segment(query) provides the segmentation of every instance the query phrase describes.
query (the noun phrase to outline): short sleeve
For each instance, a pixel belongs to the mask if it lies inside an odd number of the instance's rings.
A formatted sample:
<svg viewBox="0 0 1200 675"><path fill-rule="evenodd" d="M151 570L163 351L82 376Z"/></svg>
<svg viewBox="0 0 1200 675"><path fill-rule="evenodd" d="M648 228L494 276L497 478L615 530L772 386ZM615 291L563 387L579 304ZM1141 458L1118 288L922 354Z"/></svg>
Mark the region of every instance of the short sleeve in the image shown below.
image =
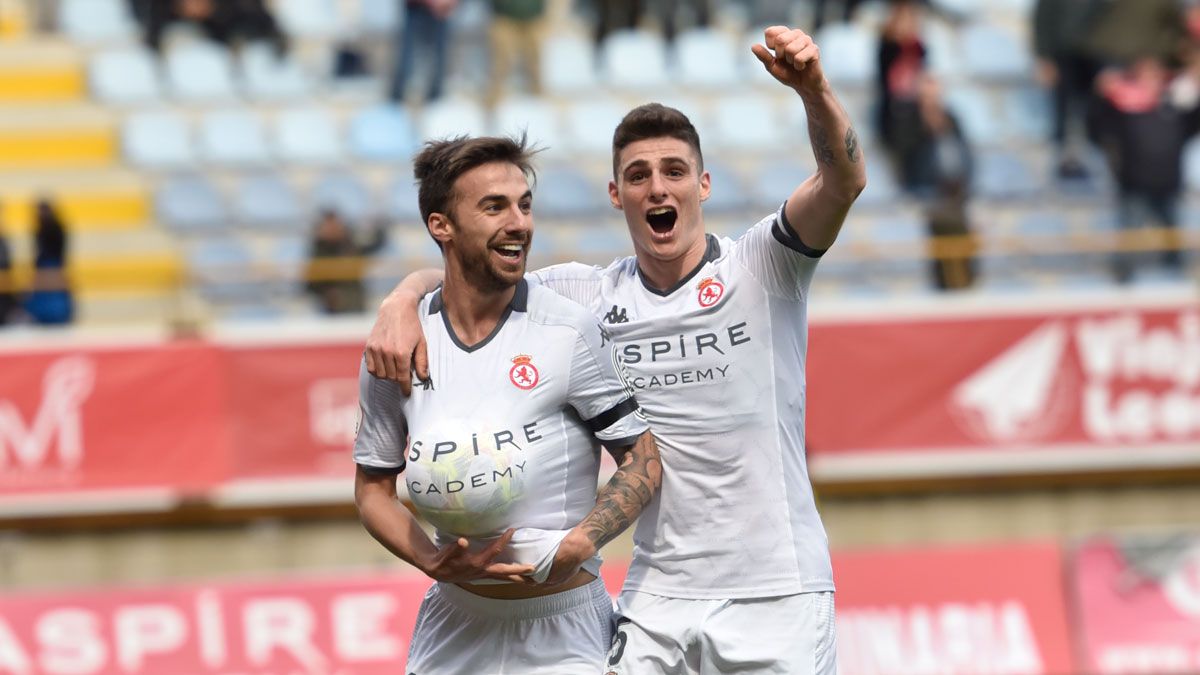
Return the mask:
<svg viewBox="0 0 1200 675"><path fill-rule="evenodd" d="M569 262L546 267L527 274L528 283L541 285L561 296L571 300L587 308L594 310L600 304L601 280L601 268L576 262Z"/></svg>
<svg viewBox="0 0 1200 675"><path fill-rule="evenodd" d="M407 443L407 424L402 407L404 399L397 382L373 377L368 371L364 360L360 368L359 381L359 421L353 451L354 462L367 472L375 474L394 475L403 471L405 464L404 454Z"/></svg>
<svg viewBox="0 0 1200 675"><path fill-rule="evenodd" d="M806 299L816 265L824 251L810 248L801 241L786 219L785 210L782 205L777 212L754 225L734 243L734 256L768 292L779 297L796 300Z"/></svg>
<svg viewBox="0 0 1200 675"><path fill-rule="evenodd" d="M569 384L568 401L597 439L612 448L632 444L635 438L649 430L632 391L620 374L620 365L611 341L601 325L590 319L579 331L574 350Z"/></svg>

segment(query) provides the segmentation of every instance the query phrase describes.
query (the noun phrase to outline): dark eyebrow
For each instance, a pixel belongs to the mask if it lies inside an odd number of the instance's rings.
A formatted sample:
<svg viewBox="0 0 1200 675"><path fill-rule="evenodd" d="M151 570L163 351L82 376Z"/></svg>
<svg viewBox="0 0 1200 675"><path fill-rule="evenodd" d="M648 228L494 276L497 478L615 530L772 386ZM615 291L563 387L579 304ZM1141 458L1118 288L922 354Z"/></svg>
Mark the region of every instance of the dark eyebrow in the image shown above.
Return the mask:
<svg viewBox="0 0 1200 675"><path fill-rule="evenodd" d="M509 200L508 196L503 194L489 194L482 197L477 203L479 207L491 202L508 202ZM532 198L532 190L527 190L516 200L519 201Z"/></svg>

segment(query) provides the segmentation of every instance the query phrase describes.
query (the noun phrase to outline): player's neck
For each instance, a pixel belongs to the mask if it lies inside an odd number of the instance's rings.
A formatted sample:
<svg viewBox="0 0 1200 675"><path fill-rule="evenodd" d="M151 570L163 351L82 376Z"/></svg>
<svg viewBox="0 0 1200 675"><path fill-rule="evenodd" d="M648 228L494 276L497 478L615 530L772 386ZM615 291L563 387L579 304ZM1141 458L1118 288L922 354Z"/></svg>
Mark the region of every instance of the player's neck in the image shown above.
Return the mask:
<svg viewBox="0 0 1200 675"><path fill-rule="evenodd" d="M673 259L666 260L654 257L648 253L640 250L636 251L638 268L643 281L651 287L661 291L673 288L703 263L707 245L707 235L701 232L694 243L681 255Z"/></svg>
<svg viewBox="0 0 1200 675"><path fill-rule="evenodd" d="M458 339L466 345L475 345L491 335L513 299L516 289L516 285L500 290L487 290L479 289L457 275L447 274L442 286L442 299L444 311Z"/></svg>

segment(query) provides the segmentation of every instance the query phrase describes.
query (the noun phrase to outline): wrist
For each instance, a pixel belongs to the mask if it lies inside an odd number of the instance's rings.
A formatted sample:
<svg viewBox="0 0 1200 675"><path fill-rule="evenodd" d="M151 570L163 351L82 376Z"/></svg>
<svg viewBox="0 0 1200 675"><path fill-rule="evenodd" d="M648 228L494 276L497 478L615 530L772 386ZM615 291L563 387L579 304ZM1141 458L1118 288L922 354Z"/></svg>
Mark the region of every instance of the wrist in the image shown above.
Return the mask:
<svg viewBox="0 0 1200 675"><path fill-rule="evenodd" d="M805 103L809 103L811 99L816 99L825 95L831 88L827 79L823 75L817 81L800 85L793 86L793 90L803 99Z"/></svg>
<svg viewBox="0 0 1200 675"><path fill-rule="evenodd" d="M560 550L565 549L574 558L581 562L594 556L598 552L595 542L578 526L568 532L560 544Z"/></svg>

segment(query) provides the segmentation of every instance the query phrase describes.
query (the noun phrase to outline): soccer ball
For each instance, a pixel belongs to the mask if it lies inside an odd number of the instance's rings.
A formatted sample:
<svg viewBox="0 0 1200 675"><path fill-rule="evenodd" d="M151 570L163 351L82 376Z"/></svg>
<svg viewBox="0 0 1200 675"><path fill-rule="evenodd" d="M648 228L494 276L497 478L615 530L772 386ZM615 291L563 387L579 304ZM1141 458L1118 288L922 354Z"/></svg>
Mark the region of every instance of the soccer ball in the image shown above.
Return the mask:
<svg viewBox="0 0 1200 675"><path fill-rule="evenodd" d="M423 429L411 438L405 475L409 496L417 512L443 533L460 536L477 536L499 534L512 523L525 493L527 473L533 469L527 462L521 439L506 431L494 431L492 426L463 420L446 420L429 429Z"/></svg>

